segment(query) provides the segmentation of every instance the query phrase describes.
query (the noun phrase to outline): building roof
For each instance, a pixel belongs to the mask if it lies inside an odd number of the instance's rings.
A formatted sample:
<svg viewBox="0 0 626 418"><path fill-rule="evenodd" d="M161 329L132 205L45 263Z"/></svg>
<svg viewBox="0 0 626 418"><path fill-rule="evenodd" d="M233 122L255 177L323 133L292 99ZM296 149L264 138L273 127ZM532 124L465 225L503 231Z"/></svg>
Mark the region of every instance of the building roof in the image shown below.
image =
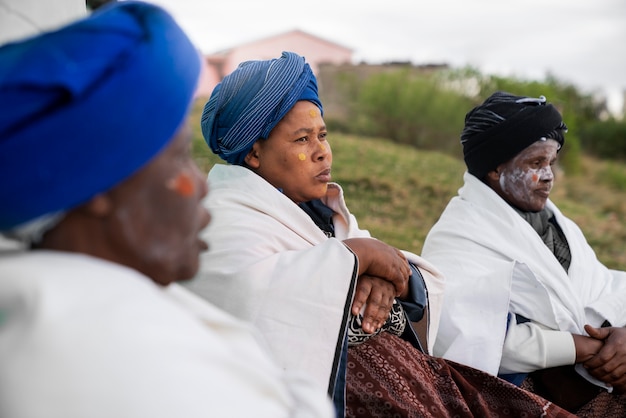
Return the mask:
<svg viewBox="0 0 626 418"><path fill-rule="evenodd" d="M243 47L249 47L260 43L264 43L277 40L278 39L296 36L307 37L314 41L326 44L330 47L343 49L347 52L351 53L355 50L353 49L313 34L296 28L291 30L282 32L239 44L228 48L217 51L206 55L209 59L213 57L226 57L232 50Z"/></svg>

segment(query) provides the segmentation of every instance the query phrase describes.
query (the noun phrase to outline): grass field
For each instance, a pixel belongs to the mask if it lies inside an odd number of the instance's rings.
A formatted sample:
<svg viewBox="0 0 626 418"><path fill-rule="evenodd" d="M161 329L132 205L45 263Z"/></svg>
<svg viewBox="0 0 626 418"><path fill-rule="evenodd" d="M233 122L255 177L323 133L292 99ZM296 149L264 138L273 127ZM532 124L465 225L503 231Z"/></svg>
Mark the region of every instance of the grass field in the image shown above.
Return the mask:
<svg viewBox="0 0 626 418"><path fill-rule="evenodd" d="M393 143L385 139L367 138L329 133L329 141L333 150L333 180L341 184L344 189L348 206L358 219L361 227L370 231L372 235L400 248L420 253L425 236L448 202L462 184L462 175L465 169L463 161L439 152L425 151ZM626 164L599 160L583 156L581 173L574 176L559 171L551 197L564 213L578 223L601 261L611 268L626 270ZM194 134L193 153L202 170L207 172L213 164L223 162L213 155L202 138L199 125L201 107L197 105L191 117Z"/></svg>

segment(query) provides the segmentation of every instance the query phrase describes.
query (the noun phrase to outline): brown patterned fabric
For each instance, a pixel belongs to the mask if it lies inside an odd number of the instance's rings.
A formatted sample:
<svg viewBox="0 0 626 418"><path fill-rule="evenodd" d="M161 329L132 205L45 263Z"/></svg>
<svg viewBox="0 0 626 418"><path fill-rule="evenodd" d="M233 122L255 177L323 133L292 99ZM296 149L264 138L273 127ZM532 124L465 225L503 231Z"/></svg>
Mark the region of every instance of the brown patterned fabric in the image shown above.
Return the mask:
<svg viewBox="0 0 626 418"><path fill-rule="evenodd" d="M612 394L603 390L592 399L586 403L581 407L574 411L576 415L581 418L622 418L626 417L626 394ZM531 375L522 382L522 388L532 392L536 391L538 383L535 376Z"/></svg>
<svg viewBox="0 0 626 418"><path fill-rule="evenodd" d="M363 314L355 315L351 314L348 323L348 345L352 346L360 344L378 334L386 331L398 336L401 336L405 330L407 323L407 319L403 308L400 302L395 298L387 320L382 327L372 334L366 333L362 328Z"/></svg>
<svg viewBox="0 0 626 418"><path fill-rule="evenodd" d="M569 413L548 401L498 378L472 368L421 353L408 343L393 335L385 332L358 346L350 347L348 351L346 397L346 417L363 418L387 418L400 417L404 418L489 417L575 417Z"/></svg>

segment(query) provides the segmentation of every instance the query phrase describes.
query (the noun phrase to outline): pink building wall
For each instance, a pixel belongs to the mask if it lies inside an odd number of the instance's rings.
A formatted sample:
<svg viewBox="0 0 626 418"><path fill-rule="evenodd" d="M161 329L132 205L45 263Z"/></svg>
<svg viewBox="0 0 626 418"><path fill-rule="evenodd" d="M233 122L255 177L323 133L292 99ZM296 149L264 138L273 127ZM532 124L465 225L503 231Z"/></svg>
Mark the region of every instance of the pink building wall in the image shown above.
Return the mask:
<svg viewBox="0 0 626 418"><path fill-rule="evenodd" d="M304 56L315 74L318 74L319 65L324 63L339 64L351 63L353 50L299 30L294 30L288 32L237 46L227 50L205 56L206 67L200 82L198 96L209 96L216 84L226 75L233 71L241 62L249 60L264 60L279 57L282 51L292 51Z"/></svg>

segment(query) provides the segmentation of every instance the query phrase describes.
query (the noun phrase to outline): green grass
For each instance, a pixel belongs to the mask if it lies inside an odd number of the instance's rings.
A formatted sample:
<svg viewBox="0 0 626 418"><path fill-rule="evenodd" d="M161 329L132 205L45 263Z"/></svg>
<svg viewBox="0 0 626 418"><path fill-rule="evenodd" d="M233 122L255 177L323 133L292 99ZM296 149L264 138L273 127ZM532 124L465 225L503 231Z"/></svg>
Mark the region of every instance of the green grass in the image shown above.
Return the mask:
<svg viewBox="0 0 626 418"><path fill-rule="evenodd" d="M400 145L384 139L369 138L329 133L329 141L333 150L333 180L342 185L348 206L358 219L361 227L370 231L372 235L393 245L420 254L425 236L436 221L450 199L462 184L462 175L465 169L463 161L443 153L419 150L409 146ZM559 206L563 213L578 223L601 261L611 268L626 270L626 171L625 164L603 161L582 156L582 173L575 175L559 173L551 198ZM202 137L199 125L201 107L199 103L190 117L194 131L193 154L201 169L206 172L215 164L222 161L212 154Z"/></svg>

